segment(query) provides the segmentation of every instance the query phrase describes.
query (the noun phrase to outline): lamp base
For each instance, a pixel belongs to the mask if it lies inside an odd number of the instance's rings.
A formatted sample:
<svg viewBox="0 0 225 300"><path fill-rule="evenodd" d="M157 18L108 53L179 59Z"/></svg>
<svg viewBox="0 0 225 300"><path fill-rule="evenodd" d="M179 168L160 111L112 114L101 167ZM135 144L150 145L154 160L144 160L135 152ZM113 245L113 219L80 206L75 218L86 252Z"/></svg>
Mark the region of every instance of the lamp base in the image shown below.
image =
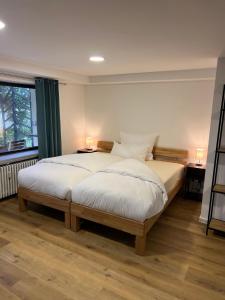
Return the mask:
<svg viewBox="0 0 225 300"><path fill-rule="evenodd" d="M197 163L194 165L199 166L203 166L203 164Z"/></svg>

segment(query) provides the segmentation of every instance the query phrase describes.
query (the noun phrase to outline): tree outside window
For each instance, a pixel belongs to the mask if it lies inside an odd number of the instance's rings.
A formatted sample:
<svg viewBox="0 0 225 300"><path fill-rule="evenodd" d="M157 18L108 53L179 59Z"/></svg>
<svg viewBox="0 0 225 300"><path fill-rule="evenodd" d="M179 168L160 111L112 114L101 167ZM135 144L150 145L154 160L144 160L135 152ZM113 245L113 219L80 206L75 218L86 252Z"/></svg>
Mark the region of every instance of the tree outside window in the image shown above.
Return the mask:
<svg viewBox="0 0 225 300"><path fill-rule="evenodd" d="M0 83L0 153L7 152L16 149L16 150L21 149L32 148L38 146L37 132L36 119L36 106L35 89L33 86L18 84ZM12 144L14 147L13 149Z"/></svg>

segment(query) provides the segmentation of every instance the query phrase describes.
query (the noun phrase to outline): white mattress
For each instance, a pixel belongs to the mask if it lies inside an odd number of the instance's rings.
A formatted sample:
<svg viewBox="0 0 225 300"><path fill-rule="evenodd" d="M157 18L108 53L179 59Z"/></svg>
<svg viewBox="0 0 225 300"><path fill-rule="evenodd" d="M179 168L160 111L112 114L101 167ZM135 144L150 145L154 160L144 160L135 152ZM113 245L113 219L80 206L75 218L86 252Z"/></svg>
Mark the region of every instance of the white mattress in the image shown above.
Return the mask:
<svg viewBox="0 0 225 300"><path fill-rule="evenodd" d="M115 162L122 160L120 157L106 153L100 153L95 153L66 155L53 158L45 159L33 166L20 170L18 176L19 185L33 191L64 199L70 200L72 187L76 186L80 182L97 171Z"/></svg>
<svg viewBox="0 0 225 300"><path fill-rule="evenodd" d="M164 185L167 192L168 193L174 188L179 180L183 178L184 172L184 167L182 164L166 162L162 161L152 160L153 161L148 161L147 160L146 165L152 168L158 175L161 179Z"/></svg>
<svg viewBox="0 0 225 300"><path fill-rule="evenodd" d="M184 168L181 164L155 161L146 162L146 164L128 159L109 166L104 170L102 170L87 178L72 189L72 202L84 205L89 207L120 216L138 221L142 221L153 216L161 211L165 206L167 199L164 194L163 189L167 193L173 189L176 184L181 178L183 173Z"/></svg>

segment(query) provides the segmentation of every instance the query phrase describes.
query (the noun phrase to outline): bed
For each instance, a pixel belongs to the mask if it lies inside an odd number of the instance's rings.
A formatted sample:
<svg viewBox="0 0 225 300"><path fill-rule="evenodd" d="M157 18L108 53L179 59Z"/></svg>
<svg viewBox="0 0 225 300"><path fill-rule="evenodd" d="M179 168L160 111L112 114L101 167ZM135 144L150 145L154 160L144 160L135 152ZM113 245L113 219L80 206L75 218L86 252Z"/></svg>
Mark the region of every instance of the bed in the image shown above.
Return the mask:
<svg viewBox="0 0 225 300"><path fill-rule="evenodd" d="M136 236L135 243L135 252L140 255L144 255L146 246L146 240L148 232L178 192L182 186L183 182L184 167L186 163L188 154L187 150L181 150L156 147L153 152L154 156L154 161L147 161L144 170L146 172L146 166L150 166L158 175L163 183L167 194L167 198L162 207L154 207L155 211L152 215L152 210L148 210L144 216L141 211L135 214L135 204L133 205L133 209L128 209L129 203L125 201L123 208L116 211L117 206L112 206L110 202L111 208L107 209L104 202L104 198L107 194L107 190L103 187L110 184L110 175L109 168L104 171L107 176L106 178L101 172L99 172L85 180L79 185L79 189L85 183L87 183L86 187L87 191L81 189L82 194L76 193L76 188L72 190L71 215L71 226L72 230L77 231L80 229L80 218L86 219L105 225L127 232ZM82 200L82 195L89 192L89 196L94 191L93 187L94 179L99 177L97 182L105 181L98 190L100 190L100 195L103 195L99 201L92 201L85 196ZM112 148L113 142L100 142L98 144L99 149L104 152L109 152ZM130 184L130 188L134 175L128 181L124 181L124 178L121 177L125 183ZM115 192L113 188L111 191L115 195L117 186L115 186ZM136 164L134 161L126 161L129 163ZM116 163L117 168L120 164ZM137 170L140 167L137 164ZM124 165L124 161L120 163ZM83 199L87 199L86 203Z"/></svg>
<svg viewBox="0 0 225 300"><path fill-rule="evenodd" d="M18 190L19 210L24 212L27 208L27 201L33 202L53 208L62 211L65 217L65 227L70 229L70 211L71 191L72 187L79 183L85 178L91 175L100 169L115 162L120 161L120 157L111 155L107 153L95 152L97 153L79 154L73 154L50 158L42 160L33 166L20 170L18 176L19 186Z"/></svg>

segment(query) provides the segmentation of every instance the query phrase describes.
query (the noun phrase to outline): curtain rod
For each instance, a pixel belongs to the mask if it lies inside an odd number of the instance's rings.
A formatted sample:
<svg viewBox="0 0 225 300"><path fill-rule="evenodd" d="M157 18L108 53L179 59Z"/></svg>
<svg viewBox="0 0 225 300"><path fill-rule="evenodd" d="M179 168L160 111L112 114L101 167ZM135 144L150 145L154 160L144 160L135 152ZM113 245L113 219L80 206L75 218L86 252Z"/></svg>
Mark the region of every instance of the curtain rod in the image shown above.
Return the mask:
<svg viewBox="0 0 225 300"><path fill-rule="evenodd" d="M31 76L32 77L28 77L27 75L27 77L22 75L18 75L11 73L0 72L0 76L5 76L9 77L16 78L24 80L28 80L33 81L35 80L35 78ZM66 83L62 82L59 81L59 84L62 85L67 85Z"/></svg>

